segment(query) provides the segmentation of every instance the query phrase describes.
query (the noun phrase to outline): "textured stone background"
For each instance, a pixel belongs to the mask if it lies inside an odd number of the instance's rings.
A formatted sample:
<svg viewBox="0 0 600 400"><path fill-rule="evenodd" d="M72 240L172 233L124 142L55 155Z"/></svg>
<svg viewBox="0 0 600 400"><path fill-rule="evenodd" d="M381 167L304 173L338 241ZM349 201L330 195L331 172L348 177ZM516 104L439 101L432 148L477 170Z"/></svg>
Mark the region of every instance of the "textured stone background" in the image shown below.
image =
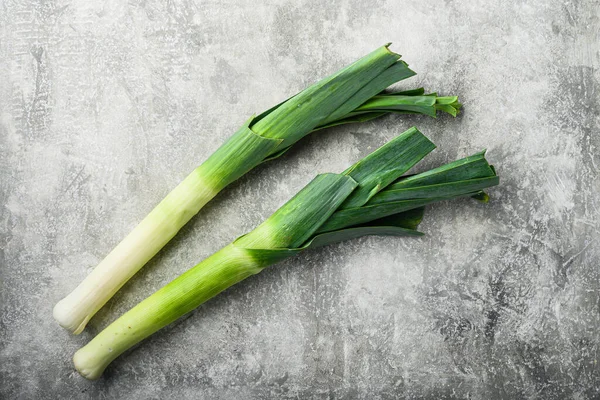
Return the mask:
<svg viewBox="0 0 600 400"><path fill-rule="evenodd" d="M262 1L56 0L0 0L0 399L96 398L100 399L273 398L496 398L583 399L600 397L600 242L600 104L599 1L474 1L414 2L343 0ZM487 205L465 200L431 206L422 228L428 235L422 239L365 238L307 253L272 268L238 285L114 362L101 381L88 382L73 371L71 355L120 314L205 257L261 221L319 172L339 171L414 123L440 147L420 165L421 170L487 148L503 180ZM253 113L261 111L388 41L419 74L401 85L406 88L425 86L442 94L459 94L466 108L460 118L390 117L367 124L333 129L306 139L284 158L258 169L221 194L96 316L83 334L74 338L52 321L51 306L70 291L147 212L172 188Z"/></svg>

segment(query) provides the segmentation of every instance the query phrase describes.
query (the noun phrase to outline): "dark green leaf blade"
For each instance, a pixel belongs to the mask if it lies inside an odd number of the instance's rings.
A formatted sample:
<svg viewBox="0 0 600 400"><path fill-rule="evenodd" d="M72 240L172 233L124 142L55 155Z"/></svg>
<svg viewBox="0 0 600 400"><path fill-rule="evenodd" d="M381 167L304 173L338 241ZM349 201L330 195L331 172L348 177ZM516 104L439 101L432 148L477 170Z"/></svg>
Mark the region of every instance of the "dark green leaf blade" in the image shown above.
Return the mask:
<svg viewBox="0 0 600 400"><path fill-rule="evenodd" d="M475 192L498 184L500 179L496 176L472 179L462 181L443 183L424 186L412 187L404 189L394 189L390 188L377 194L371 199L369 204L376 204L395 201L411 199L420 199L432 197L444 197L460 195L466 193Z"/></svg>
<svg viewBox="0 0 600 400"><path fill-rule="evenodd" d="M453 182L480 178L484 178L496 176L494 169L485 158L485 150L480 152L419 174L401 178L396 182L389 186L388 190L394 190Z"/></svg>
<svg viewBox="0 0 600 400"><path fill-rule="evenodd" d="M316 235L304 248L307 249L320 247L352 239L370 235L385 236L423 236L423 233L412 229L394 226L359 226L359 227L343 229Z"/></svg>
<svg viewBox="0 0 600 400"><path fill-rule="evenodd" d="M357 207L363 205L378 192L382 190L407 171L435 148L434 144L420 132L416 128L412 127L346 170L344 174L352 177L360 186L347 198L340 208L344 209Z"/></svg>
<svg viewBox="0 0 600 400"><path fill-rule="evenodd" d="M408 66L403 60L399 60L383 72L366 84L356 93L341 106L329 115L321 124L325 125L337 120L343 118L366 101L376 95L389 86L400 81L416 75L416 73L408 68Z"/></svg>

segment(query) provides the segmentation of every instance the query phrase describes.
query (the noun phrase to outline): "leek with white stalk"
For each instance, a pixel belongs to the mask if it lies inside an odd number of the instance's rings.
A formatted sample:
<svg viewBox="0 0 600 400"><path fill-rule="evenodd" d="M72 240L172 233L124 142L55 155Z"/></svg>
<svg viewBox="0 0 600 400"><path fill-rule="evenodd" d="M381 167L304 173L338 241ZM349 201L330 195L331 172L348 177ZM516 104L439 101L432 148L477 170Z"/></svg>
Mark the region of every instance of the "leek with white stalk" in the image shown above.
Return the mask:
<svg viewBox="0 0 600 400"><path fill-rule="evenodd" d="M55 305L53 315L61 326L76 334L82 331L92 316L190 220L209 201L224 188L264 161L278 157L297 141L311 132L328 127L347 123L367 121L388 113L415 113L435 117L438 110L443 111L455 116L460 108L457 97L438 97L435 93L426 95L422 89L392 93L382 92L389 86L415 74L398 55L390 51L387 44L329 77L309 87L298 94L258 116L251 118L228 140L201 165L188 176L155 207L129 235L124 238L72 292Z"/></svg>
<svg viewBox="0 0 600 400"><path fill-rule="evenodd" d="M442 200L466 196L471 196L487 201L487 196L481 190L499 184L494 168L488 164L482 152L420 174L401 177L414 165L436 147L415 128L411 128L340 174L331 173L319 175L289 201L250 233L242 236L204 260L141 302L110 325L74 355L75 368L87 379L97 379L111 362L130 347L186 314L225 289L273 264L308 249L366 235L421 236L416 229L422 218L424 205Z"/></svg>

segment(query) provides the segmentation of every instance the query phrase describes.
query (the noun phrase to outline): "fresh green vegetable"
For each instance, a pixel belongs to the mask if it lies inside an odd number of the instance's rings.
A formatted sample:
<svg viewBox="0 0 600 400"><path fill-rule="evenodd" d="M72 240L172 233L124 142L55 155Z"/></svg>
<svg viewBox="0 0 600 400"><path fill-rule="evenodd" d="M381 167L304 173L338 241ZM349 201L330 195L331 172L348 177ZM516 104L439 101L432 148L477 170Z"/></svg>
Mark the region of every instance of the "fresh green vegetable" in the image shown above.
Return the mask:
<svg viewBox="0 0 600 400"><path fill-rule="evenodd" d="M75 366L82 375L90 379L97 379L109 363L130 347L182 316L225 289L275 263L304 250L366 235L422 235L416 229L422 218L424 205L436 201L481 193L482 189L499 184L494 170L485 160L483 152L421 174L405 177L400 177L435 147L430 141L415 128L411 128L340 174L320 174L295 196L255 229L212 255L174 280L127 312L95 337L90 343L78 351L74 357Z"/></svg>
<svg viewBox="0 0 600 400"><path fill-rule="evenodd" d="M425 95L423 89L394 93L381 93L387 86L416 74L397 55L390 51L387 44L333 75L313 85L282 103L255 117L249 119L238 131L166 196L134 230L117 245L74 291L56 304L53 315L60 325L76 334L82 331L91 317L197 213L209 201L224 188L262 162L278 157L301 138L314 131L336 125L371 120L387 113L412 113L428 115L434 117L439 109L455 116L460 107L456 97L438 97L434 94Z"/></svg>

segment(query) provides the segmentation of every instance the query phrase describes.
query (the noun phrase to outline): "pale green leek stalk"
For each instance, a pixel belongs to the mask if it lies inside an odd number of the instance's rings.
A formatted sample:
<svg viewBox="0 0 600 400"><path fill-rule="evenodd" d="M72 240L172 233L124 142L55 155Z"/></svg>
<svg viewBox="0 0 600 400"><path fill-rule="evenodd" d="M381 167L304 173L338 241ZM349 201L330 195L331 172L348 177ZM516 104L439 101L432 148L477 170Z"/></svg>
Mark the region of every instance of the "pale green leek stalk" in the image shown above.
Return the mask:
<svg viewBox="0 0 600 400"><path fill-rule="evenodd" d="M366 235L420 235L416 228L421 220L424 205L435 201L478 194L485 188L498 184L498 179L493 168L486 161L482 152L421 174L400 178L403 174L436 147L415 128L412 128L340 174L323 174L318 176L295 196L258 227L212 255L165 286L120 317L74 355L75 368L86 378L95 379L100 376L108 364L130 347L194 309L223 290L277 262L307 249Z"/></svg>
<svg viewBox="0 0 600 400"><path fill-rule="evenodd" d="M61 326L76 334L83 330L91 317L197 213L209 201L225 187L262 162L280 156L292 145L310 132L331 126L348 123L366 121L388 113L414 113L435 116L438 110L456 115L460 107L456 97L438 97L434 94L425 95L422 89L407 92L381 93L385 88L394 83L414 75L398 54L389 51L387 45L378 49L335 74L317 83L275 107L250 120L202 164L186 178L120 243L98 265L73 292L57 303L53 311L54 317Z"/></svg>

